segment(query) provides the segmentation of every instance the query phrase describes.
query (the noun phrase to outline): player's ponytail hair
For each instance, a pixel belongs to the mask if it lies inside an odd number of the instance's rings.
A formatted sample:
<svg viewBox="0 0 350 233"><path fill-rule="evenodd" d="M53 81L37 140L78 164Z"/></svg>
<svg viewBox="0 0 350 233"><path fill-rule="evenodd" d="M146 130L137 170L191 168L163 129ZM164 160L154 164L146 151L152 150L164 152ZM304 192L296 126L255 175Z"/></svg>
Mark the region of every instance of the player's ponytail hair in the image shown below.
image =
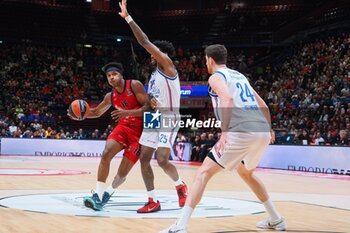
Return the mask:
<svg viewBox="0 0 350 233"><path fill-rule="evenodd" d="M212 58L215 62L215 63L219 65L228 63L227 62L227 50L225 46L223 45L218 44L214 44L214 45L207 46L205 50L205 53L209 59L209 57Z"/></svg>

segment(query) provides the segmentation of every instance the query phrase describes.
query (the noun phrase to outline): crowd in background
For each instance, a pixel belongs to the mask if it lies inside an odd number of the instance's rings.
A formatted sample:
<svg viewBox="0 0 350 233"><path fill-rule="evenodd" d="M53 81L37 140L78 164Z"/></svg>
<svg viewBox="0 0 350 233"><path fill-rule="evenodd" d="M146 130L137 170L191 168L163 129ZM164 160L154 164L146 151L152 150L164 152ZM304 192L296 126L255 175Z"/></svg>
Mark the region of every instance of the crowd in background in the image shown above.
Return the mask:
<svg viewBox="0 0 350 233"><path fill-rule="evenodd" d="M74 129L67 127L65 111L71 101L78 98L101 100L110 89L104 75L99 68L110 60L123 60L128 76L136 69L140 78L146 84L151 72L148 55L136 53L137 65L132 66L133 61L124 59L124 55L112 48L96 48L92 49L80 48L50 48L34 46L14 45L2 45L0 52L0 80L2 84L1 99L1 104L4 108L0 117L1 137L80 139L106 139L113 127L109 124L107 129L90 130L86 132L82 129ZM242 51L230 50L228 66L247 74L253 86L270 107L273 128L276 132L276 144L324 145L336 145L349 146L350 128L350 40L349 35L342 35L300 43L292 47L290 53L279 63L266 63L261 67L255 67L255 61L261 56L257 53L246 53ZM205 58L202 50L190 50L179 47L176 52L175 62L181 81L207 81L208 75L205 65ZM219 132L191 132L187 131L181 140L192 143L192 160L201 161L220 136Z"/></svg>
<svg viewBox="0 0 350 233"><path fill-rule="evenodd" d="M337 37L330 37L326 39L305 43L296 47L296 52L280 66L273 69L264 76L260 76L255 82L254 85L257 91L266 101L269 105L271 112L273 127L277 133L277 143L287 144L320 145L349 145L350 123L350 41L349 34Z"/></svg>

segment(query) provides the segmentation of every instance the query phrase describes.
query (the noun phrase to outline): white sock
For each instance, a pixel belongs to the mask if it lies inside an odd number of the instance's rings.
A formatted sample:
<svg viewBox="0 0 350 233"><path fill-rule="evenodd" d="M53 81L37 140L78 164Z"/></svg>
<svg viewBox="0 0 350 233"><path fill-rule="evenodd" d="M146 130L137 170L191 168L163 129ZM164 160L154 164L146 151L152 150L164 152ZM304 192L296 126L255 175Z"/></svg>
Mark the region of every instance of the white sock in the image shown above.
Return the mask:
<svg viewBox="0 0 350 233"><path fill-rule="evenodd" d="M101 201L102 201L103 193L104 193L106 184L103 182L97 181L96 186L96 192L98 195Z"/></svg>
<svg viewBox="0 0 350 233"><path fill-rule="evenodd" d="M112 185L109 185L105 191L109 193L110 195L114 193L115 191L116 193L116 189L113 188Z"/></svg>
<svg viewBox="0 0 350 233"><path fill-rule="evenodd" d="M176 181L175 182L175 186L182 185L183 183L182 179L179 177L180 178Z"/></svg>
<svg viewBox="0 0 350 233"><path fill-rule="evenodd" d="M184 206L181 213L180 217L177 222L177 225L187 227L189 220L192 214L194 209L189 206Z"/></svg>
<svg viewBox="0 0 350 233"><path fill-rule="evenodd" d="M270 217L270 220L273 222L275 222L281 219L281 215L278 213L273 204L271 200L269 198L267 201L263 203L264 206L266 210Z"/></svg>
<svg viewBox="0 0 350 233"><path fill-rule="evenodd" d="M151 190L151 191L146 192L148 193L148 197L151 198L156 202L159 200L156 199L155 190Z"/></svg>

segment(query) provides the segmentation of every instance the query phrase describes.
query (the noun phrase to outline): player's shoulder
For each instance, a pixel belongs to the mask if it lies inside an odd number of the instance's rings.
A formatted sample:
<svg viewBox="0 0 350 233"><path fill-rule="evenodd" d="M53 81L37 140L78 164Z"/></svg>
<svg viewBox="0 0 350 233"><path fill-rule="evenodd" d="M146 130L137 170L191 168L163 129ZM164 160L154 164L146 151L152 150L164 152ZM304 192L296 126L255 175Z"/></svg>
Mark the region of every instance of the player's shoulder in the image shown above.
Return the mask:
<svg viewBox="0 0 350 233"><path fill-rule="evenodd" d="M215 71L215 72L211 74L208 80L209 84L212 82L213 82L219 78L223 78L226 79L226 76L224 74L220 73L217 71Z"/></svg>
<svg viewBox="0 0 350 233"><path fill-rule="evenodd" d="M106 93L104 98L103 101L103 102L107 102L110 103L112 98L113 93L112 92L111 90L110 92Z"/></svg>
<svg viewBox="0 0 350 233"><path fill-rule="evenodd" d="M142 92L140 91L144 90L144 86L142 82L138 80L134 79L133 79L131 80L130 81L130 87L133 93L135 94L135 92Z"/></svg>
<svg viewBox="0 0 350 233"><path fill-rule="evenodd" d="M111 91L107 93L106 92L105 98L106 98L110 97L113 93L112 94L113 91L114 90Z"/></svg>
<svg viewBox="0 0 350 233"><path fill-rule="evenodd" d="M130 84L132 88L135 87L143 87L144 86L142 82L138 80L134 79L131 79L130 82Z"/></svg>

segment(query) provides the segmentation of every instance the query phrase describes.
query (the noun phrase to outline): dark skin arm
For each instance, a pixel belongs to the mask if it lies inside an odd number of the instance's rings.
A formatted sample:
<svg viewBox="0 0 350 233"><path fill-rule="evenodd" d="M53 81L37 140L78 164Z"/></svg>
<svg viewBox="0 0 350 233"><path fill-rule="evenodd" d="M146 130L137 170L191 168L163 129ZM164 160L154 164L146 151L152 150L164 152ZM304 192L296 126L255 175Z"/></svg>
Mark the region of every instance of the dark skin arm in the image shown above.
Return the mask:
<svg viewBox="0 0 350 233"><path fill-rule="evenodd" d="M111 93L107 93L102 101L102 102L98 103L100 104L94 108L91 108L90 111L89 116L88 114L87 118L97 118L104 114L111 106ZM71 119L76 120L76 119L69 115L69 111L67 109L67 114Z"/></svg>
<svg viewBox="0 0 350 233"><path fill-rule="evenodd" d="M148 37L141 29L136 23L135 21L130 21L129 25L138 43L148 51L148 53L152 55L153 57L157 62L162 72L168 76L173 77L176 75L176 71L173 63L169 56L165 53L164 53L150 41ZM119 4L121 11L119 14L122 18L125 18L129 16L127 9L127 0L122 0Z"/></svg>

